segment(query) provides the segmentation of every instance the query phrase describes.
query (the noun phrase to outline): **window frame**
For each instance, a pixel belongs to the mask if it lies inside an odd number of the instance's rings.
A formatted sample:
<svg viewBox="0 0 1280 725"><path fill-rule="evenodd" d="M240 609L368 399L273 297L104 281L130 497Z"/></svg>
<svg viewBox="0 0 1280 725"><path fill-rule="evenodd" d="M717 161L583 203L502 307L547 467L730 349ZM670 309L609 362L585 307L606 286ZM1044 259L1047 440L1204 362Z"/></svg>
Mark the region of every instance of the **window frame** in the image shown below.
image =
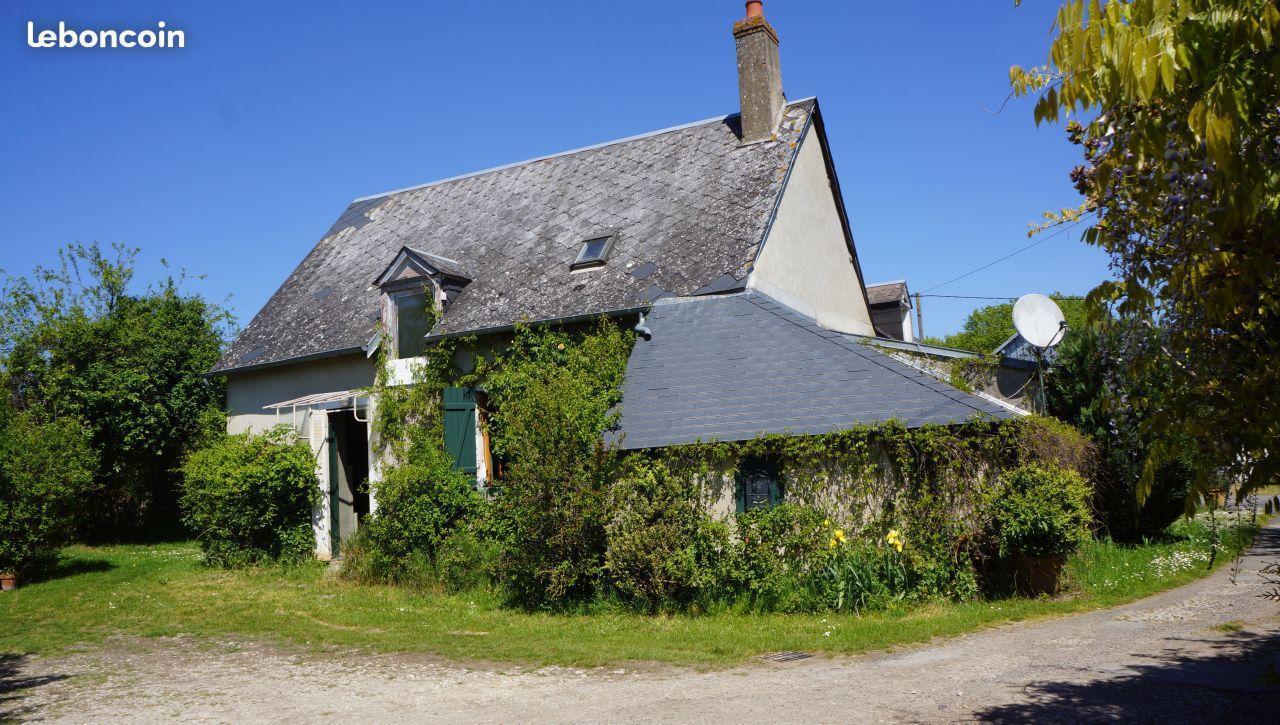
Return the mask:
<svg viewBox="0 0 1280 725"><path fill-rule="evenodd" d="M617 235L616 233L605 233L591 236L582 241L577 257L570 265L572 270L597 268L605 265L612 251ZM587 251L591 245L598 242L603 242L603 247L598 255L591 258L585 258Z"/></svg>
<svg viewBox="0 0 1280 725"><path fill-rule="evenodd" d="M389 337L395 354L395 359L411 359L422 355L406 357L401 354L404 340L401 328L401 301L413 297L421 297L423 301L423 312L425 318L428 308L435 310L438 306L438 295L435 285L431 283L415 280L413 284L406 284L393 289L384 289L388 305L388 326L392 333ZM430 328L426 327L423 338L430 334ZM418 343L423 345L425 353L425 344L421 339Z"/></svg>
<svg viewBox="0 0 1280 725"><path fill-rule="evenodd" d="M736 512L741 513L757 510L768 510L774 508L783 502L785 497L785 490L781 478L780 467L777 461L766 458L749 458L739 463L735 484ZM769 486L769 500L767 505L748 507L747 480L750 475L757 472L762 472L768 480Z"/></svg>

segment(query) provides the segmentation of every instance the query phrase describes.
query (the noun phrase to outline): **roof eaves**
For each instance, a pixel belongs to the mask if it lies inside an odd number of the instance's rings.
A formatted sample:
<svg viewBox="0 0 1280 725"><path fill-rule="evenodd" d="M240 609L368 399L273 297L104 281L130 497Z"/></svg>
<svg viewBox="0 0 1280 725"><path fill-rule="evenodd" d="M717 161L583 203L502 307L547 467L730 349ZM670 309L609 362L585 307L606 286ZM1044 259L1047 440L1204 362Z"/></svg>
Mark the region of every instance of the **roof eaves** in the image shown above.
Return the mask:
<svg viewBox="0 0 1280 725"><path fill-rule="evenodd" d="M363 353L366 349L362 346L354 346L325 351L257 364L225 368L215 368L201 375L205 378L213 378L230 374L239 374L311 361L357 353Z"/></svg>
<svg viewBox="0 0 1280 725"><path fill-rule="evenodd" d="M648 305L630 307L547 319L526 321L483 328L479 328L439 334L428 334L425 340L431 342L461 337L478 336L515 330L519 325L540 326L562 324L568 324L605 317L620 317L645 312L649 309Z"/></svg>
<svg viewBox="0 0 1280 725"><path fill-rule="evenodd" d="M956 359L968 359L980 357L977 353L959 349L916 342L908 342L891 338L863 336L852 333L843 333L847 336L856 338L861 342L909 352L917 352L923 354Z"/></svg>

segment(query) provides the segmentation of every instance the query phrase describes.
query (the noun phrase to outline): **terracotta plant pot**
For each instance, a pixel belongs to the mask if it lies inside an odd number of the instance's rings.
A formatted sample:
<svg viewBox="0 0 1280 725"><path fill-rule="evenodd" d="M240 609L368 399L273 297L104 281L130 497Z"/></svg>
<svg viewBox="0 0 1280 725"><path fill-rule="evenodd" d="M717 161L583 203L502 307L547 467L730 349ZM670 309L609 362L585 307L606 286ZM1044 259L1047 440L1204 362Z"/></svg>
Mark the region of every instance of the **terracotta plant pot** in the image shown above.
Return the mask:
<svg viewBox="0 0 1280 725"><path fill-rule="evenodd" d="M1015 587L1019 593L1032 596L1043 594L1053 595L1058 592L1060 576L1066 560L1065 555L1029 556L1018 557L1015 562L1013 574Z"/></svg>
<svg viewBox="0 0 1280 725"><path fill-rule="evenodd" d="M0 573L0 590L6 591L10 591L16 588L17 584L17 578L15 574L10 572Z"/></svg>

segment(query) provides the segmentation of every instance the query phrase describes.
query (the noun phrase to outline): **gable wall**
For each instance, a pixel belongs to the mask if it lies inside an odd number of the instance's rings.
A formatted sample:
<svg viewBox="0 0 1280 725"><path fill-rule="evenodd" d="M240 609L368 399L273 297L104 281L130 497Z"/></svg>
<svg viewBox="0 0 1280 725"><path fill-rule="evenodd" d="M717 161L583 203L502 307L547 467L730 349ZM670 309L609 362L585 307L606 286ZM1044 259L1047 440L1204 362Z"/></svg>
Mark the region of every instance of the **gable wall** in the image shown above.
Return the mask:
<svg viewBox="0 0 1280 725"><path fill-rule="evenodd" d="M774 222L748 281L749 286L814 319L826 328L871 336L873 331L860 280L848 247L817 131L811 126L804 138Z"/></svg>

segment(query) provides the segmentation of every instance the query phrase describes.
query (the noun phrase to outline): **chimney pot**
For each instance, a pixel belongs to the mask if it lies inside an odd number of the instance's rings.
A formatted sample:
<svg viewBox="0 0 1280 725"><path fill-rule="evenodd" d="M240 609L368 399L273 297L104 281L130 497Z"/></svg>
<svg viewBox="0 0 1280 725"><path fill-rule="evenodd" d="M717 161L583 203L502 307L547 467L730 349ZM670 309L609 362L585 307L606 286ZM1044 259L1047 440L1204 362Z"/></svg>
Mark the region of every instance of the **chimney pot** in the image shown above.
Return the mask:
<svg viewBox="0 0 1280 725"><path fill-rule="evenodd" d="M752 143L768 140L776 134L785 104L781 78L777 33L763 15L762 0L750 0L746 5L747 18L734 23L733 34L735 38L740 95L742 143Z"/></svg>

